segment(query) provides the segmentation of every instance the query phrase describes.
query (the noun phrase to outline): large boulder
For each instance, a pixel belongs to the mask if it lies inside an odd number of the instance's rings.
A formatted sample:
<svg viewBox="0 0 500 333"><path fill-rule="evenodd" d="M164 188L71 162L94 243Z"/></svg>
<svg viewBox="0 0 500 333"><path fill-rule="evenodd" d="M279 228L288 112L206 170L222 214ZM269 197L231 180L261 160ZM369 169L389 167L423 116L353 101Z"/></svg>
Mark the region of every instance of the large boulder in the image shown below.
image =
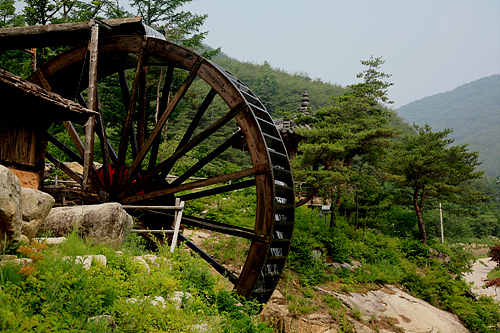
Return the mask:
<svg viewBox="0 0 500 333"><path fill-rule="evenodd" d="M51 195L35 189L25 188L21 188L21 200L22 222L22 234L26 236L30 240L34 238L41 225L49 213L55 201Z"/></svg>
<svg viewBox="0 0 500 333"><path fill-rule="evenodd" d="M14 240L19 238L22 229L21 208L20 210L21 198L20 191L21 191L19 179L5 166L0 165L0 253Z"/></svg>
<svg viewBox="0 0 500 333"><path fill-rule="evenodd" d="M469 331L465 328L456 315L439 309L424 301L414 297L406 293L394 286L387 285L380 289L363 293L357 293L351 292L346 295L326 290L318 287L317 290L334 296L352 309L355 309L361 313L361 319L366 322L372 319L379 320L388 320L400 328L404 332L454 333L468 333ZM356 329L357 332L361 330Z"/></svg>
<svg viewBox="0 0 500 333"><path fill-rule="evenodd" d="M53 208L50 212L40 230L50 231L53 237L59 237L68 235L77 227L77 232L82 238L91 240L95 244L103 243L117 249L128 236L133 225L133 218L117 203L105 203L99 205L77 206L69 206Z"/></svg>

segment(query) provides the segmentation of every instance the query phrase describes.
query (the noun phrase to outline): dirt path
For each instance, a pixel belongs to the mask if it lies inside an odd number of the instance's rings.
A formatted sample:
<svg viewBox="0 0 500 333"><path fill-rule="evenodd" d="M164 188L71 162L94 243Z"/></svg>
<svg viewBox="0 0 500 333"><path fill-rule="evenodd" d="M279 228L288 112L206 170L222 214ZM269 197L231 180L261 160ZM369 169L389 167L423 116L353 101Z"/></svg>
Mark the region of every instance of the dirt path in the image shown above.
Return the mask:
<svg viewBox="0 0 500 333"><path fill-rule="evenodd" d="M486 289L483 289L484 284L483 279L486 278L488 273L496 267L496 263L489 258L481 259L474 263L473 268L473 272L465 276L466 282L473 282L473 287L472 289L474 293L482 295L488 295L500 301L500 290L495 291L495 289L491 287Z"/></svg>

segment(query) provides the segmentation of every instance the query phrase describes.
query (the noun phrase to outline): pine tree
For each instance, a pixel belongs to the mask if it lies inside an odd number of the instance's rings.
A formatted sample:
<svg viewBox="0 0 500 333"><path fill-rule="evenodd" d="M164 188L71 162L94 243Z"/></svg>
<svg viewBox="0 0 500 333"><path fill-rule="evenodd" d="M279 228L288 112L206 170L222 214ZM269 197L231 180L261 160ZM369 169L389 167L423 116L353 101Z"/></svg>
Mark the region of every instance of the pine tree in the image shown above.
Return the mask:
<svg viewBox="0 0 500 333"><path fill-rule="evenodd" d="M356 197L352 195L362 190L362 184L368 184L367 177L372 177L371 172L366 172L368 166L375 166L387 152L391 139L398 134L395 130L387 127L389 113L378 102L389 102L387 95L387 90L392 84L382 80L391 76L379 71L380 66L385 62L380 58L371 57L370 60L360 62L369 68L358 74L358 78L363 78L364 82L348 86L348 91L341 96L332 98L330 106L319 109L310 117L299 118L296 122L309 124L311 129L300 129L296 131L303 137L298 149L299 153L294 161L296 178L319 188L320 195L329 198L337 209L341 197ZM331 226L334 226L334 218L335 210L332 206L331 217Z"/></svg>
<svg viewBox="0 0 500 333"><path fill-rule="evenodd" d="M417 136L404 136L402 141L396 144L388 160L387 170L394 175L399 177L397 186L406 191L401 191L398 197L402 202L410 204L414 207L423 244L427 245L427 237L426 226L423 216L424 206L434 199L445 202L462 203L472 203L482 198L479 192L471 190L467 185L470 180L481 178L484 172L475 170L480 163L478 159L479 152L469 152L466 145L449 146L455 141L446 137L453 131L449 128L439 132L432 132L430 125L421 126L414 125Z"/></svg>

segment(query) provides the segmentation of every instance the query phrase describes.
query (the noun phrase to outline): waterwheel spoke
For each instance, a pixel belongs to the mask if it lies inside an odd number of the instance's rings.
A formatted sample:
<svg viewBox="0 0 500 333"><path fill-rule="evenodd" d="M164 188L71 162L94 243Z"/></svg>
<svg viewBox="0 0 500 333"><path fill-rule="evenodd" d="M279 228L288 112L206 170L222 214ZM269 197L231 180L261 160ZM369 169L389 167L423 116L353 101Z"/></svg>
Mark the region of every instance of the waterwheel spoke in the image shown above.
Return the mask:
<svg viewBox="0 0 500 333"><path fill-rule="evenodd" d="M204 100L190 124L183 137L180 141L176 149L177 151L182 147L188 143L195 131L198 126L201 119L217 94L217 92L212 88L207 95Z"/></svg>
<svg viewBox="0 0 500 333"><path fill-rule="evenodd" d="M204 100L183 136L175 150L177 152L188 143L195 131L198 126L201 119L210 105L216 95L216 91L212 88ZM169 167L165 167L161 172L165 177L170 171L174 164L170 164Z"/></svg>
<svg viewBox="0 0 500 333"><path fill-rule="evenodd" d="M48 152L46 152L46 158L52 163L64 172L79 184L82 185L83 183L83 178L80 176L75 172L64 164L64 163L60 161Z"/></svg>
<svg viewBox="0 0 500 333"><path fill-rule="evenodd" d="M64 153L70 158L76 162L82 165L83 163L83 159L78 153L74 151L56 138L51 134L47 132L47 138L49 142L50 142Z"/></svg>
<svg viewBox="0 0 500 333"><path fill-rule="evenodd" d="M63 124L66 129L78 152L82 158L83 160L84 150L84 145L79 136L72 122L68 121L63 121Z"/></svg>
<svg viewBox="0 0 500 333"><path fill-rule="evenodd" d="M122 203L129 203L136 202L148 199L160 197L169 194L204 187L227 182L242 178L257 175L271 171L268 165L262 165L256 167L243 170L223 175L189 183L180 185L173 187L127 197L122 197Z"/></svg>
<svg viewBox="0 0 500 333"><path fill-rule="evenodd" d="M147 67L143 66L140 71L139 86L139 90L138 94L139 94L138 106L137 133L137 138L138 150L140 151L144 142L146 125L146 117L145 113L146 103Z"/></svg>
<svg viewBox="0 0 500 333"><path fill-rule="evenodd" d="M144 66L145 57L147 42L147 38L144 36L140 51L134 79L133 81L131 93L129 102L127 106L127 110L122 136L120 143L118 155L118 164L122 165L125 162L131 128L133 128L132 118L134 111L138 92L138 88L141 80L141 73ZM134 137L133 133L131 137ZM137 137L134 138L137 140ZM134 157L136 156L134 153Z"/></svg>
<svg viewBox="0 0 500 333"><path fill-rule="evenodd" d="M187 239L183 234L179 234L180 241L184 241L187 246L213 267L218 273L227 278L232 284L237 285L239 278L232 273L217 261L191 241L187 241Z"/></svg>
<svg viewBox="0 0 500 333"><path fill-rule="evenodd" d="M243 134L239 129L238 131L222 144L209 154L204 157L200 160L183 174L171 183L172 187L178 185L182 183L190 177L191 177L214 159L219 156L230 147L237 141L242 138Z"/></svg>
<svg viewBox="0 0 500 333"><path fill-rule="evenodd" d="M241 189L255 186L255 179L250 179L252 180L248 180L224 186L219 187L212 189L202 191L189 194L183 195L179 197L182 201L186 201L193 200L222 193Z"/></svg>
<svg viewBox="0 0 500 333"><path fill-rule="evenodd" d="M131 99L130 97L130 93L128 89L128 84L126 76L126 72L123 70L118 73L121 90L123 102L125 106L125 111L128 112L128 107L130 104ZM135 128L133 120L132 119L131 125L132 123L131 129L132 133L131 138L131 145L132 153L135 157L136 156L138 151L137 147L137 143L135 133ZM115 163L118 163L118 159L117 162Z"/></svg>
<svg viewBox="0 0 500 333"><path fill-rule="evenodd" d="M157 166L146 175L131 186L119 197L123 197L131 193L134 193L139 188L148 182L161 172L172 167L178 160L206 139L212 135L231 120L239 113L246 109L247 105L243 102L239 104L225 115L212 124L198 135L173 154L166 160L157 165Z"/></svg>
<svg viewBox="0 0 500 333"><path fill-rule="evenodd" d="M99 116L96 120L96 125L97 133L101 143L101 150L104 161L107 161L106 164L110 161L116 164L117 160L117 155L113 148L106 136L104 121L102 111L102 106L98 97L98 110ZM87 104L82 94L80 92L77 96L77 100L80 105L86 108L88 108Z"/></svg>
<svg viewBox="0 0 500 333"><path fill-rule="evenodd" d="M68 121L63 121L63 125L64 125L74 144L80 155L82 163L78 163L83 166L83 162L84 150L85 150L84 145L79 136L72 122ZM92 186L99 189L103 189L103 185L102 181L98 178L97 177L98 181L97 184L93 184ZM92 167L94 172L96 172L94 164Z"/></svg>
<svg viewBox="0 0 500 333"><path fill-rule="evenodd" d="M144 159L154 140L159 134L165 123L174 109L182 99L196 77L198 70L202 64L203 58L200 57L193 67L188 76L174 96L158 121L152 132L149 136L147 141L133 162L123 181L120 191L130 185L132 177L140 168Z"/></svg>
<svg viewBox="0 0 500 333"><path fill-rule="evenodd" d="M157 118L161 118L161 117L169 102L170 96L170 91L173 79L173 76L175 67L172 65L168 67L165 79L164 87L163 87L161 96L161 100L158 107L158 113ZM154 138L152 145L151 150L149 161L148 170L152 170L156 166L158 154L159 146L161 142L161 134Z"/></svg>

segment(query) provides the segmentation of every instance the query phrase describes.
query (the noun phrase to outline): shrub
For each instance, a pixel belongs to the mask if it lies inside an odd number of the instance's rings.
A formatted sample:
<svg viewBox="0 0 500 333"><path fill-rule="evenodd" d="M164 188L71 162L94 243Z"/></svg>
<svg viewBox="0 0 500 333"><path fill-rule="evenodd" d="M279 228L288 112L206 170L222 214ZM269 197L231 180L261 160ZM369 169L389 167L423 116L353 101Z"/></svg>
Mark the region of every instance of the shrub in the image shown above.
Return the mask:
<svg viewBox="0 0 500 333"><path fill-rule="evenodd" d="M500 267L500 244L495 246L494 246L490 248L490 255L492 259L492 260L496 262L498 267Z"/></svg>

